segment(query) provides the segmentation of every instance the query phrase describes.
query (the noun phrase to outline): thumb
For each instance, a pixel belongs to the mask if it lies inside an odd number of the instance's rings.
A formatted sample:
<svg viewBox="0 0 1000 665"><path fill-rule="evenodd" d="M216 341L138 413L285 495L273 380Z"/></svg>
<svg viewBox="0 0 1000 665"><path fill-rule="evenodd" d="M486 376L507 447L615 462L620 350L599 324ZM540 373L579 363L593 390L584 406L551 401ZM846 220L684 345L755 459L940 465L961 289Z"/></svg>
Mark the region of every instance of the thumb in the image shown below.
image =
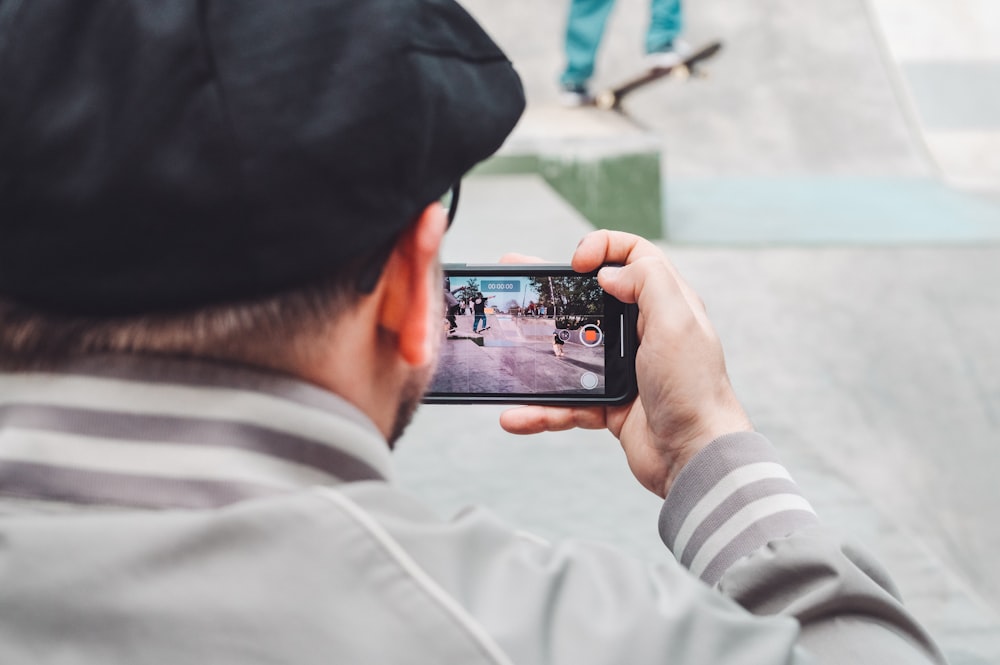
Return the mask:
<svg viewBox="0 0 1000 665"><path fill-rule="evenodd" d="M636 300L625 300L625 294L634 294L634 290L627 286L627 280L622 277L623 266L605 266L600 269L597 276L599 284L607 293L621 301L633 304Z"/></svg>
<svg viewBox="0 0 1000 665"><path fill-rule="evenodd" d="M625 303L638 304L640 310L649 314L652 306L656 310L668 310L664 313L675 314L677 308L690 309L698 319L703 318L705 309L703 301L687 284L668 260L649 257L643 257L623 267L613 266L605 266L599 270L598 279L602 288L612 296Z"/></svg>
<svg viewBox="0 0 1000 665"><path fill-rule="evenodd" d="M625 303L638 304L642 311L645 303L657 303L657 308L672 305L674 300L682 295L677 279L664 261L651 258L642 258L623 267L607 266L601 269L598 274L599 283L610 295Z"/></svg>

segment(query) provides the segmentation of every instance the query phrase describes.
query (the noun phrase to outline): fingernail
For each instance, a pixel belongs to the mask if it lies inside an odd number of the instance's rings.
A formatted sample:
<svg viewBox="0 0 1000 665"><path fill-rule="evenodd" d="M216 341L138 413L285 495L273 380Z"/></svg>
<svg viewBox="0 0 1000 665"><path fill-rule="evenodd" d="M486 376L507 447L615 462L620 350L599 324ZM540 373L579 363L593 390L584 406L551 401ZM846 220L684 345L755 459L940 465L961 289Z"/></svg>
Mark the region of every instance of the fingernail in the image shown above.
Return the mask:
<svg viewBox="0 0 1000 665"><path fill-rule="evenodd" d="M601 268L599 272L599 276L604 279L614 279L617 275L621 268L617 266L606 266Z"/></svg>

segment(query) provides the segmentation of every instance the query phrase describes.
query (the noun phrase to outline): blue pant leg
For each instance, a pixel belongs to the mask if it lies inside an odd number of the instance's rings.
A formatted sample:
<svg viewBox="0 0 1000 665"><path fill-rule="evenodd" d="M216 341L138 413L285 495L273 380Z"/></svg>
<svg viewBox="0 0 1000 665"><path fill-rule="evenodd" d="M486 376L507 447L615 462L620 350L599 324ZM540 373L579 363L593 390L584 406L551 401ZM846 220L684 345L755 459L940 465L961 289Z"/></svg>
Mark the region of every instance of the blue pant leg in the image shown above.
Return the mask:
<svg viewBox="0 0 1000 665"><path fill-rule="evenodd" d="M646 50L651 53L660 50L679 36L683 28L682 0L651 0L651 18L646 40Z"/></svg>
<svg viewBox="0 0 1000 665"><path fill-rule="evenodd" d="M564 84L583 84L593 75L597 52L611 11L615 0L571 0L566 30L565 47L567 66L559 81Z"/></svg>

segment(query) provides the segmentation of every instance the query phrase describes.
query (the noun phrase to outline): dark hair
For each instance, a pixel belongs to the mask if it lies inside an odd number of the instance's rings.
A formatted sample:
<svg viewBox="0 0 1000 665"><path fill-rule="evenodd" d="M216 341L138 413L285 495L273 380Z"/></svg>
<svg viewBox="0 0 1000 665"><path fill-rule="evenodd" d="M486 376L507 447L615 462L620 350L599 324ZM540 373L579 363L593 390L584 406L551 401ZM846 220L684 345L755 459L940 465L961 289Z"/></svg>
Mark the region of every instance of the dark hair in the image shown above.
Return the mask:
<svg viewBox="0 0 1000 665"><path fill-rule="evenodd" d="M248 301L207 306L195 310L109 318L67 315L43 311L0 297L0 370L46 370L74 357L103 353L142 353L186 356L235 361L282 369L292 366L303 358L305 340L321 333L361 298L352 271L348 270L333 278L301 288Z"/></svg>

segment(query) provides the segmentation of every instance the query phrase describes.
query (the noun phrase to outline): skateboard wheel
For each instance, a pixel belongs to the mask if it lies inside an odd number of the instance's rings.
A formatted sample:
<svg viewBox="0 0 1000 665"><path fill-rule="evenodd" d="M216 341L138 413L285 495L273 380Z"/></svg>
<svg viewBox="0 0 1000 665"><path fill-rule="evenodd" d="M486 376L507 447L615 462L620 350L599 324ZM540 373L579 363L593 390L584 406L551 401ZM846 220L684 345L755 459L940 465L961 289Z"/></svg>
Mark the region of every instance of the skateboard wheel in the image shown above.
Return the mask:
<svg viewBox="0 0 1000 665"><path fill-rule="evenodd" d="M598 94L595 100L595 105L602 110L611 110L616 105L616 95L610 91L605 91Z"/></svg>
<svg viewBox="0 0 1000 665"><path fill-rule="evenodd" d="M691 69L686 65L679 65L671 71L670 76L676 80L681 81L686 81L691 75Z"/></svg>

